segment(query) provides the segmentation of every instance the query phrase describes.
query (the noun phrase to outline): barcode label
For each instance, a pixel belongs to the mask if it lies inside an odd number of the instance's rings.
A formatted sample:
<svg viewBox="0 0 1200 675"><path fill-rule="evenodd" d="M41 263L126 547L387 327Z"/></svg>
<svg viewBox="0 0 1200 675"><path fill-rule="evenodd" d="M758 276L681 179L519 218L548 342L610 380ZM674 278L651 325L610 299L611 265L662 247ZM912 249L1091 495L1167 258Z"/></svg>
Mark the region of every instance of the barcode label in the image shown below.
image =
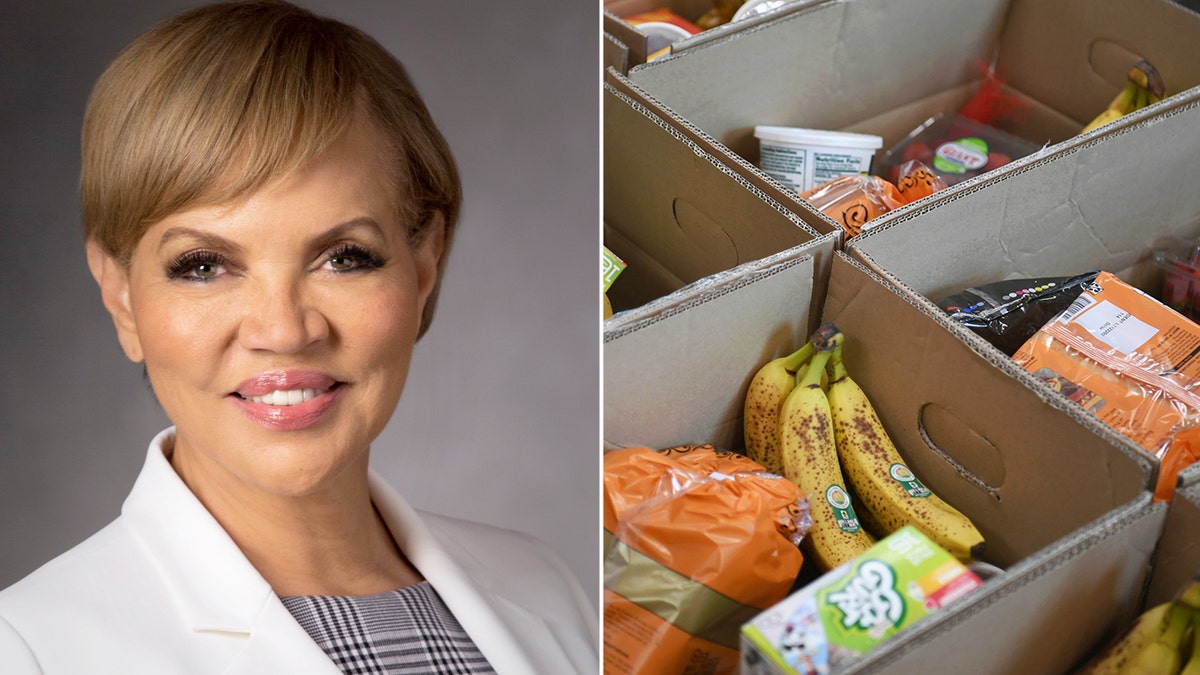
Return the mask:
<svg viewBox="0 0 1200 675"><path fill-rule="evenodd" d="M1061 323L1068 323L1077 315L1097 302L1092 296L1085 293L1080 295L1067 309L1060 313L1058 321Z"/></svg>

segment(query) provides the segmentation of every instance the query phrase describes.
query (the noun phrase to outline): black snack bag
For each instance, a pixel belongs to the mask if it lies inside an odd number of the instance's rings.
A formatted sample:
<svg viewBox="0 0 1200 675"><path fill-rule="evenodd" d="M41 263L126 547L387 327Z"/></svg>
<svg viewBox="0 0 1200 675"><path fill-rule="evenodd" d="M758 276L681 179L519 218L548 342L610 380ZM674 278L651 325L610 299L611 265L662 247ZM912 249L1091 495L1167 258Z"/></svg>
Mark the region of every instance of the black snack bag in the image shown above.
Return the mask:
<svg viewBox="0 0 1200 675"><path fill-rule="evenodd" d="M1071 277L1007 280L969 288L936 302L951 318L982 337L1010 357L1044 325L1069 306L1080 294L1085 286L1097 277L1099 269Z"/></svg>

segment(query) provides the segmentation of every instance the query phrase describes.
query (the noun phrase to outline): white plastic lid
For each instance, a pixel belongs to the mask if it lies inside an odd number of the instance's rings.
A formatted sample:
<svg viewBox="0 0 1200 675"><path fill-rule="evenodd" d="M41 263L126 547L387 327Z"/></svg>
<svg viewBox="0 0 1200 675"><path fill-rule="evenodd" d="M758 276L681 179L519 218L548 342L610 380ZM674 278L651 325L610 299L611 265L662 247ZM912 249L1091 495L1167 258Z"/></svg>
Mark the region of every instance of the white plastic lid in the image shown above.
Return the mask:
<svg viewBox="0 0 1200 675"><path fill-rule="evenodd" d="M791 0L746 0L735 12L730 22L735 22L753 16L764 14L785 4Z"/></svg>
<svg viewBox="0 0 1200 675"><path fill-rule="evenodd" d="M756 126L754 130L755 137L770 142L856 149L877 150L883 146L883 137L869 134L777 126Z"/></svg>

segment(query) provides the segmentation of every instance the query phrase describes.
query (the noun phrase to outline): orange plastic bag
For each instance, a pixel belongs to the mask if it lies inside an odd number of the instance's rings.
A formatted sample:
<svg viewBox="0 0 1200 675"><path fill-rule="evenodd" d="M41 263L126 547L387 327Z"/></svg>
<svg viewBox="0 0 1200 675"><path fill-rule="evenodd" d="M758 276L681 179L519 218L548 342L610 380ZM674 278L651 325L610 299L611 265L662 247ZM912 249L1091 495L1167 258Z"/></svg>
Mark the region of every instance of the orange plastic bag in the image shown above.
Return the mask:
<svg viewBox="0 0 1200 675"><path fill-rule="evenodd" d="M810 525L807 502L794 484L741 455L714 451L711 446L690 446L661 451L632 447L607 453L604 458L604 527L605 531L604 648L605 673L669 675L689 673L733 673L739 663L739 626L788 595L803 560L798 545Z"/></svg>
<svg viewBox="0 0 1200 675"><path fill-rule="evenodd" d="M1200 417L1200 326L1110 273L1101 271L1069 308L1047 323L1013 355L1013 359L1028 371L1058 389L1096 417L1158 457L1165 464L1160 472L1165 479L1167 457L1172 463L1183 462L1195 453L1191 439ZM1160 481L1158 492L1163 492L1168 488Z"/></svg>

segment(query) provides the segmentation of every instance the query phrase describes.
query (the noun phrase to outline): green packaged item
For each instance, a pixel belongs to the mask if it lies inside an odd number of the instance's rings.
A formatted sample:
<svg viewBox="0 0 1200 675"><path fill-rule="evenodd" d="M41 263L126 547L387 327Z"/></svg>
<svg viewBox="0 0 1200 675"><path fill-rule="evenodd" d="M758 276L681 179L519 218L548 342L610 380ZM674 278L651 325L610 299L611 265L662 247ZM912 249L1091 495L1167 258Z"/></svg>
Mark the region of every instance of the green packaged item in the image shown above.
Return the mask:
<svg viewBox="0 0 1200 675"><path fill-rule="evenodd" d="M981 586L981 578L911 525L904 527L873 545L867 552L827 573L755 617L741 628L741 675L823 675L861 655L929 614Z"/></svg>

